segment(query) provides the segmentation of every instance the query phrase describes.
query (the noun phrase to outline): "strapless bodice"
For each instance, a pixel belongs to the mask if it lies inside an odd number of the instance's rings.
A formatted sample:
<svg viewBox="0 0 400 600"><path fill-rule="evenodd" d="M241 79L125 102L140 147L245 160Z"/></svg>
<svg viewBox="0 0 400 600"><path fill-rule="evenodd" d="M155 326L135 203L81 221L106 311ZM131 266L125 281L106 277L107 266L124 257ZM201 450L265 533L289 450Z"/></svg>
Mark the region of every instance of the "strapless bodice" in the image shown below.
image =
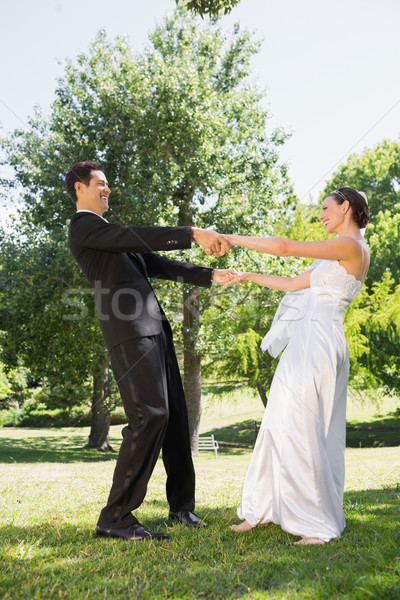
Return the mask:
<svg viewBox="0 0 400 600"><path fill-rule="evenodd" d="M352 275L348 273L344 267L336 260L320 260L311 273L310 282L311 289L318 290L322 289L325 291L334 292L346 299L350 303L358 294L362 287L362 282Z"/></svg>
<svg viewBox="0 0 400 600"><path fill-rule="evenodd" d="M362 288L362 282L352 275L336 260L326 260L318 259L311 265L310 288L288 293L284 297L279 306L270 329L264 338L261 345L262 350L268 350L273 357L277 356L288 343L296 328L297 323L309 317L315 323L320 322L341 324L344 312Z"/></svg>

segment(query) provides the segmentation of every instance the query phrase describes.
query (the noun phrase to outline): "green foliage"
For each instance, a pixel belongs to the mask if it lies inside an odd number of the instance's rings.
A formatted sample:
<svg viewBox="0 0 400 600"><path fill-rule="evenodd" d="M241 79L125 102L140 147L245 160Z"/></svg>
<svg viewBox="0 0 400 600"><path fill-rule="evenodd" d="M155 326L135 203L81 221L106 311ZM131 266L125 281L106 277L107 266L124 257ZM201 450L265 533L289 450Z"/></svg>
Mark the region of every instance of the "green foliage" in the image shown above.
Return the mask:
<svg viewBox="0 0 400 600"><path fill-rule="evenodd" d="M250 283L221 290L215 290L205 308L204 323L202 337L206 361L204 372L206 376L215 376L220 380L230 379L233 388L239 381L246 381L249 386L258 391L264 403L273 375L277 361L261 351L260 342L268 330L283 293ZM263 222L264 233L287 236L296 239L321 239L321 224L315 221L318 208L314 206L295 205L292 198L292 208L278 217L271 216ZM241 271L249 271L276 275L293 276L305 269L310 261L298 258L284 258L270 256L260 253L252 253L241 248L233 248L229 255L229 264Z"/></svg>
<svg viewBox="0 0 400 600"><path fill-rule="evenodd" d="M347 311L345 317L345 332L349 347L352 366L351 373L353 384L360 388L375 388L385 384L387 389L398 392L400 388L400 365L398 351L400 340L400 304L399 299L400 285L394 288L394 281L390 272L386 271L383 275L381 280L373 283L370 290L365 286Z"/></svg>
<svg viewBox="0 0 400 600"><path fill-rule="evenodd" d="M344 324L345 333L349 349L349 353L352 361L356 364L359 358L370 352L369 339L364 333L365 327L371 316L371 305L366 287L363 287L356 298L345 313Z"/></svg>
<svg viewBox="0 0 400 600"><path fill-rule="evenodd" d="M2 403L9 398L12 392L12 386L11 382L9 378L4 371L3 365L0 362L0 402Z"/></svg>
<svg viewBox="0 0 400 600"><path fill-rule="evenodd" d="M184 0L184 4L187 9L201 16L208 15L215 18L221 15L221 13L226 14L230 13L233 8L239 4L240 0ZM181 0L176 0L177 3Z"/></svg>
<svg viewBox="0 0 400 600"><path fill-rule="evenodd" d="M353 384L360 388L369 387L378 387L383 384L388 389L398 391L400 387L398 347L400 343L400 308L399 299L400 285L394 288L394 281L390 272L385 272L381 281L373 282L371 292L365 286L347 311L345 317L345 332L349 347L352 366L351 373Z"/></svg>
<svg viewBox="0 0 400 600"><path fill-rule="evenodd" d="M259 391L263 400L270 384L275 363L271 358L260 350L260 342L268 327L276 307L273 299L277 295L269 290L255 286L244 285L237 288L230 288L226 291L213 294L211 302L205 313L202 341L205 349L206 360L204 370L204 375L216 377L218 381L230 380L232 388L236 387L238 381L246 381L247 385Z"/></svg>
<svg viewBox="0 0 400 600"><path fill-rule="evenodd" d="M37 406L35 402L30 403L28 399L23 405L10 407L7 411L0 411L0 427L30 427L39 428L62 427L79 426L86 425L90 421L82 408L73 408L67 413L62 410L56 409L49 409L42 405Z"/></svg>
<svg viewBox="0 0 400 600"><path fill-rule="evenodd" d="M367 333L370 338L372 351L368 357L368 367L372 373L377 373L381 381L389 388L398 392L400 388L400 358L399 354L400 340L400 283L394 288L394 282L390 272L386 272L381 281L373 284L371 296L371 318L368 322L366 329Z"/></svg>
<svg viewBox="0 0 400 600"><path fill-rule="evenodd" d="M391 210L387 209L379 212L373 216L372 222L368 225L366 233L366 239L370 249L371 255L371 261L370 270L368 274L367 284L370 288L372 282L380 280L383 276L385 272L390 271L396 284L400 282L400 204L393 206ZM399 178L400 176L400 163L399 165Z"/></svg>
<svg viewBox="0 0 400 600"><path fill-rule="evenodd" d="M3 361L12 368L22 362L29 370L30 376L38 382L46 380L48 387L71 389L59 401L67 412L74 405L81 404L84 382L93 372L105 351L94 311L92 295L87 290L80 273L71 260L67 251L65 231L53 235L24 232L24 236L10 235L4 245L1 259L3 267L0 273L1 292L0 323L2 354ZM83 297L85 301L85 306L70 306L74 302L81 303ZM85 318L77 318L85 313Z"/></svg>
<svg viewBox="0 0 400 600"><path fill-rule="evenodd" d="M26 369L20 366L13 369L5 369L4 365L0 362L0 409L7 409L8 407L18 405L25 400L29 393L28 384L28 373Z"/></svg>
<svg viewBox="0 0 400 600"><path fill-rule="evenodd" d="M339 167L327 184L322 195L326 196L332 190L345 185L366 192L373 220L379 212L387 210L393 215L400 209L400 142L386 139L372 148L365 149L362 153L350 155L347 161Z"/></svg>
<svg viewBox="0 0 400 600"><path fill-rule="evenodd" d="M371 221L367 227L365 237L370 249L371 262L365 288L359 295L346 313L345 325L353 364L352 373L356 381L363 385L376 386L383 383L388 389L400 390L400 359L398 351L400 344L400 215L400 145L398 141L385 140L360 154L351 155L346 163L340 166L327 185L323 193L324 197L333 189L347 185L365 192L369 201Z"/></svg>
<svg viewBox="0 0 400 600"><path fill-rule="evenodd" d="M76 404L81 406L86 404L88 407L91 397L90 390L87 385L77 385L69 382L65 382L64 385L53 385L51 388L46 386L41 389L36 393L35 398L36 402L43 404L47 408L51 410L53 409L62 408L67 415L71 411L72 407Z"/></svg>

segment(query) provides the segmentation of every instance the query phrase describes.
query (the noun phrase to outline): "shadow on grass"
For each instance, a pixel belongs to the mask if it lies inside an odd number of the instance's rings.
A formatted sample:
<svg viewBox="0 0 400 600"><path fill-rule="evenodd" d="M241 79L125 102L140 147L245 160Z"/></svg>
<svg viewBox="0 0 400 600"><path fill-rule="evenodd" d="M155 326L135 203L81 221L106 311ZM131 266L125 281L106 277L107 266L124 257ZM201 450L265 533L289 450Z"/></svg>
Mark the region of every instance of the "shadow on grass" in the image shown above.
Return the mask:
<svg viewBox="0 0 400 600"><path fill-rule="evenodd" d="M324 546L296 547L292 545L295 538L274 525L264 528L257 528L245 534L235 534L229 530L228 523L235 519L233 506L209 509L207 519L210 527L203 530L191 530L181 525L170 528L171 540L161 543L98 539L94 537L94 529L84 526L51 522L45 522L26 527L4 524L0 530L2 553L6 558L0 577L4 599L13 598L18 590L20 597L103 598L211 598L310 598L362 600L369 599L389 600L399 597L400 589L398 552L400 537L397 520L398 498L394 490L370 490L346 493L345 498L347 527L342 538ZM161 518L146 519L146 510L153 512L145 502L142 509L144 523L165 532L165 525Z"/></svg>
<svg viewBox="0 0 400 600"><path fill-rule="evenodd" d="M89 462L105 462L116 459L117 452L101 452L87 448L87 435L60 433L53 437L41 436L23 437L0 437L0 463L37 463L41 462L58 463ZM253 449L261 421L247 420L228 426L211 429L201 435L214 435L220 446L219 453L235 456L241 455ZM346 445L350 447L365 447L396 446L400 445L400 427L391 424L392 429L382 426L376 427L374 421L370 424L360 424L347 430ZM399 423L400 419L396 411L391 415L387 415L387 419ZM112 442L116 451L119 449L120 441ZM2 433L6 432L3 428Z"/></svg>
<svg viewBox="0 0 400 600"><path fill-rule="evenodd" d="M400 408L383 415L378 415L368 422L351 422L347 424L346 442L349 447L369 447L400 446Z"/></svg>
<svg viewBox="0 0 400 600"><path fill-rule="evenodd" d="M50 437L28 437L24 439L17 439L1 437L0 456L0 463L37 463L41 462L58 463L87 462L102 462L116 459L117 452L101 452L85 447L87 443L87 436L71 435L64 436Z"/></svg>
<svg viewBox="0 0 400 600"><path fill-rule="evenodd" d="M362 427L389 427L393 426L400 429L400 408L397 408L396 410L388 412L384 414L376 414L370 422L358 422L352 421L347 424L351 426Z"/></svg>
<svg viewBox="0 0 400 600"><path fill-rule="evenodd" d="M353 423L347 425L346 434L346 445L350 447L391 447L400 445L400 415L399 411L394 411L384 416L378 420L372 420L371 422ZM261 420L246 420L233 425L217 428L210 429L201 435L213 435L220 445L220 451L236 454L240 454L241 450L246 451L251 450L254 446Z"/></svg>
<svg viewBox="0 0 400 600"><path fill-rule="evenodd" d="M203 436L207 436L214 435L214 438L218 441L220 448L219 452L233 454L237 455L252 449L255 443L261 421L259 420L246 420L229 426L211 429L201 434Z"/></svg>

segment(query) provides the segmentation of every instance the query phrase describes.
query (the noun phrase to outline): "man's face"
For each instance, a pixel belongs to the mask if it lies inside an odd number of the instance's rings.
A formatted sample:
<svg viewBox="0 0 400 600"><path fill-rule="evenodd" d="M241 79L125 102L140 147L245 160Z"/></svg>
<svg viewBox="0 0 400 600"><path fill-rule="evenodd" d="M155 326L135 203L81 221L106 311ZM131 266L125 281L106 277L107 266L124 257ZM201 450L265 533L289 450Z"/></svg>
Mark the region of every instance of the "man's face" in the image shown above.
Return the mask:
<svg viewBox="0 0 400 600"><path fill-rule="evenodd" d="M81 182L75 184L78 201L77 204L78 209L82 209L90 210L100 215L102 215L108 208L108 198L111 192L108 186L108 183L104 173L101 171L92 171L91 175L92 175L88 186Z"/></svg>

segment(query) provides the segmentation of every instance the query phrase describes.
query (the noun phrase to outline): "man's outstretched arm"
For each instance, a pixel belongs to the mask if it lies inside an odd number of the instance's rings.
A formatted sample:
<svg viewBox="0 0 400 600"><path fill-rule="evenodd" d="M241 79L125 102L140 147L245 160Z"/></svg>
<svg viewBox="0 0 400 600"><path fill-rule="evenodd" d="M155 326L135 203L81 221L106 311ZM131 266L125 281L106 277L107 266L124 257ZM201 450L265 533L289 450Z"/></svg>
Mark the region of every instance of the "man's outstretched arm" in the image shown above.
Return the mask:
<svg viewBox="0 0 400 600"><path fill-rule="evenodd" d="M223 236L212 231L188 227L140 227L115 225L108 223L98 216L87 212L78 213L72 218L70 228L70 245L77 251L86 248L90 248L114 252L141 252L163 250L173 250L189 248L193 240L200 244L207 254L213 254L220 257L229 250L230 244Z"/></svg>
<svg viewBox="0 0 400 600"><path fill-rule="evenodd" d="M226 285L238 273L233 269L216 269L179 261L152 252L142 253L149 277L153 277L187 283L203 287L210 287L212 281Z"/></svg>

